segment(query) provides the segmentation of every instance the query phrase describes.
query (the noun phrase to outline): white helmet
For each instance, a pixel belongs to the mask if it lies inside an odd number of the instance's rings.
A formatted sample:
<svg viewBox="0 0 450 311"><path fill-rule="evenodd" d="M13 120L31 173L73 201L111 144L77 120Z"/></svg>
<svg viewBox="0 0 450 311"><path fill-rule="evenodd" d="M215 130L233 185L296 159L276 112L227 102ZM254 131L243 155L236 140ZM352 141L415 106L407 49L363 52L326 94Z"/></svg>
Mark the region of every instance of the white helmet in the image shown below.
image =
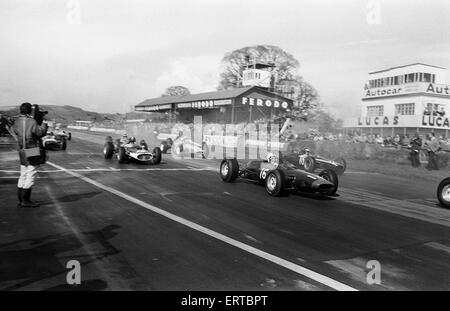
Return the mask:
<svg viewBox="0 0 450 311"><path fill-rule="evenodd" d="M278 162L277 156L273 153L268 153L267 157L267 161L268 163L277 164Z"/></svg>

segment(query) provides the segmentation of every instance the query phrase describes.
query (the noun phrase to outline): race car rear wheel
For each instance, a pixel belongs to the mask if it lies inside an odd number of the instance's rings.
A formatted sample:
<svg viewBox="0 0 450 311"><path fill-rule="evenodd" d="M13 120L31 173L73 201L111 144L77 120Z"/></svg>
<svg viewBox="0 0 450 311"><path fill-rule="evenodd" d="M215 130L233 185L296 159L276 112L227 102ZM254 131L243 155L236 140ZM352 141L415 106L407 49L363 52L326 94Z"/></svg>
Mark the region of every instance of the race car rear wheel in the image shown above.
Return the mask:
<svg viewBox="0 0 450 311"><path fill-rule="evenodd" d="M319 173L319 176L328 181L334 184L334 187L333 187L325 192L322 192L322 194L329 195L333 195L337 192L338 186L338 177L336 173L332 170L324 170Z"/></svg>
<svg viewBox="0 0 450 311"><path fill-rule="evenodd" d="M266 190L269 195L274 196L280 196L284 194L285 190L285 178L284 173L280 170L277 169L270 172L268 174L266 178Z"/></svg>
<svg viewBox="0 0 450 311"><path fill-rule="evenodd" d="M120 147L119 150L118 155L117 153L118 162L120 163L124 163L125 161L126 152L124 147Z"/></svg>
<svg viewBox="0 0 450 311"><path fill-rule="evenodd" d="M160 148L162 153L164 154L167 153L167 152L169 148L168 143L166 141L162 141L164 142L161 142Z"/></svg>
<svg viewBox="0 0 450 311"><path fill-rule="evenodd" d="M342 165L342 168L337 169L336 171L338 175L342 175L345 171L347 167L347 165L345 159L341 157L338 158L333 161Z"/></svg>
<svg viewBox="0 0 450 311"><path fill-rule="evenodd" d="M437 196L439 201L442 206L446 208L450 208L450 177L446 178L440 182L440 183L437 190Z"/></svg>
<svg viewBox="0 0 450 311"><path fill-rule="evenodd" d="M111 159L113 155L114 151L114 146L112 142L106 142L104 145L103 154L105 159Z"/></svg>
<svg viewBox="0 0 450 311"><path fill-rule="evenodd" d="M239 173L239 165L236 159L225 159L221 161L220 169L220 173L221 179L225 182L232 182L238 177Z"/></svg>
<svg viewBox="0 0 450 311"><path fill-rule="evenodd" d="M162 156L161 153L161 149L159 147L155 147L153 150L153 164L159 164L161 161Z"/></svg>
<svg viewBox="0 0 450 311"><path fill-rule="evenodd" d="M309 156L308 156L306 157L305 157L303 165L304 169L309 172L313 172L314 171L316 166L315 159L313 157Z"/></svg>

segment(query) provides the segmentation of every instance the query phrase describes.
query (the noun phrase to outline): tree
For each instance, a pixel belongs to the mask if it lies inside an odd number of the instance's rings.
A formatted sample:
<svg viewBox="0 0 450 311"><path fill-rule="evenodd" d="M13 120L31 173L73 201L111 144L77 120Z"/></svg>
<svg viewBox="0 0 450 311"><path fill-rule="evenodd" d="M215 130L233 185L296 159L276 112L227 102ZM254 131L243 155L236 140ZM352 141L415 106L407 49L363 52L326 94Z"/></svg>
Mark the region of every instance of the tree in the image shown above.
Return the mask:
<svg viewBox="0 0 450 311"><path fill-rule="evenodd" d="M242 72L249 60L263 63L276 65L274 71L278 79L290 79L295 75L296 71L299 66L299 62L294 57L277 46L267 45L257 45L242 48L225 54L222 60L223 71L220 75L220 79L218 89L220 90L241 87L241 82Z"/></svg>
<svg viewBox="0 0 450 311"><path fill-rule="evenodd" d="M163 97L168 96L180 96L189 95L191 94L188 88L187 88L183 86L171 86L167 88L164 94L162 94Z"/></svg>
<svg viewBox="0 0 450 311"><path fill-rule="evenodd" d="M336 119L333 117L326 111L319 107L318 108L313 110L310 114L308 118L308 121L315 125L318 130L322 133L333 132L342 128L343 124L342 125L342 120L338 119Z"/></svg>
<svg viewBox="0 0 450 311"><path fill-rule="evenodd" d="M276 88L276 92L284 96L291 98L295 100L295 104L292 110L292 114L296 117L303 117L307 115L310 111L316 109L319 105L319 96L317 90L309 83L303 79L303 77L297 75L292 79L284 79L277 82Z"/></svg>
<svg viewBox="0 0 450 311"><path fill-rule="evenodd" d="M241 85L242 73L249 61L270 64L274 65L272 72L276 80L275 85L274 92L286 97L293 99L296 103L291 112L291 117L305 119L309 111L313 109L317 106L319 97L315 88L301 77L297 72L299 66L299 62L295 57L276 46L268 45L256 45L242 48L228 53L223 57L222 62L223 71L220 75L218 90L240 87Z"/></svg>

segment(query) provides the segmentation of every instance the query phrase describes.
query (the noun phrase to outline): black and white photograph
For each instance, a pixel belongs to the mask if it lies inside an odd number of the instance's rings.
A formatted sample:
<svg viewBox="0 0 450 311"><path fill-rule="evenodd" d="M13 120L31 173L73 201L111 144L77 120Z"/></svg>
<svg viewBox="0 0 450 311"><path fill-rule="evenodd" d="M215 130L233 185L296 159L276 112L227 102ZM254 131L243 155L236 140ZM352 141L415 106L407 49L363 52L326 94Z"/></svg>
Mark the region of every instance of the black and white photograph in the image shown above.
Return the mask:
<svg viewBox="0 0 450 311"><path fill-rule="evenodd" d="M446 0L107 0L1 0L0 13L0 292L60 291L79 292L114 291L166 293L166 310L275 310L284 294L339 291L387 292L450 291L450 1Z"/></svg>

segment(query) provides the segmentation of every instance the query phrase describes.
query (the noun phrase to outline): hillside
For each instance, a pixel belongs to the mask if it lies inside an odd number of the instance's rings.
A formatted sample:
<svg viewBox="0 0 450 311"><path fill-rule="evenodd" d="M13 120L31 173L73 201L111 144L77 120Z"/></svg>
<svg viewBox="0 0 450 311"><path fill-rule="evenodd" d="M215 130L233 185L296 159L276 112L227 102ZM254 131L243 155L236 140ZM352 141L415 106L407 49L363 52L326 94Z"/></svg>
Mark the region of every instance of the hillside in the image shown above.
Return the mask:
<svg viewBox="0 0 450 311"><path fill-rule="evenodd" d="M43 105L40 109L48 111L48 113L45 118L48 120L55 120L57 123L70 124L77 120L90 121L99 122L99 123L107 121L119 122L123 120L124 116L123 114L105 114L94 112L86 111L80 108L72 106ZM0 107L0 113L6 114L10 116L17 115L19 112L17 107L13 108L9 107Z"/></svg>

